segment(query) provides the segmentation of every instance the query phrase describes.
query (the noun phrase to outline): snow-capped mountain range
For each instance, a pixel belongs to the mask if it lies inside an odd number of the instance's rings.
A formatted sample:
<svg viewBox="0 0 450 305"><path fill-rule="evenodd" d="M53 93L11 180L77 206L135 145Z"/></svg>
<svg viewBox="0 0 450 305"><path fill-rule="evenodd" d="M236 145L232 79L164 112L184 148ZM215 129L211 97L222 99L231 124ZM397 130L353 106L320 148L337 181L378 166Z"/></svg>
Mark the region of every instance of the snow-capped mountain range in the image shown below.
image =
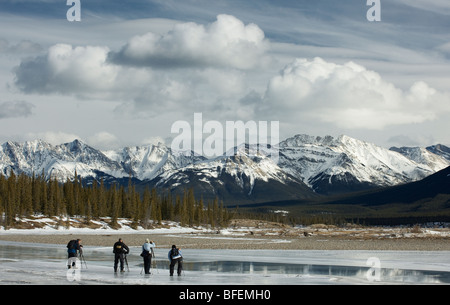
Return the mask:
<svg viewBox="0 0 450 305"><path fill-rule="evenodd" d="M419 180L450 165L450 158L431 152L428 148L412 147L394 148L388 149L343 135L336 138L330 136L320 137L305 135L296 135L280 143L280 166L283 170L300 179L318 193L326 194L356 190L380 186L390 186Z"/></svg>
<svg viewBox="0 0 450 305"><path fill-rule="evenodd" d="M62 182L74 177L75 172L87 181L102 178L110 182L121 180L126 182L130 176L142 186L153 186L175 190L188 187L192 187L206 197L216 197L232 200L239 198L252 201L267 200L305 199L313 197L317 194L331 194L371 188L378 186L389 186L419 180L449 166L450 162L450 149L443 145L435 145L427 148L413 147L394 148L388 149L343 135L336 138L330 136L320 137L305 135L296 135L279 143L279 159L278 164L264 153L258 152L247 145L240 146L232 156L226 155L210 159L192 153L188 156L174 152L164 144L129 147L114 151L100 151L79 140L55 146L40 140L21 143L7 142L0 145L0 171L7 177L12 169L16 174L39 175L43 173L47 178L55 177Z"/></svg>

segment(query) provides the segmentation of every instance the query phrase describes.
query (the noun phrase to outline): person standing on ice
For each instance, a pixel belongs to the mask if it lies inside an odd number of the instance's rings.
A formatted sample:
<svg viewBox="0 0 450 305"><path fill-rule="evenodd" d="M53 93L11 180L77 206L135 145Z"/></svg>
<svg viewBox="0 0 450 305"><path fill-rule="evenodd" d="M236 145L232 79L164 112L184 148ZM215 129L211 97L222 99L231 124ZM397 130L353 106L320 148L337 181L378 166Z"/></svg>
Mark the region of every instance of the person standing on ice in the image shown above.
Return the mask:
<svg viewBox="0 0 450 305"><path fill-rule="evenodd" d="M155 244L153 241L149 241L149 239L146 239L146 242L144 243L142 247L142 251L141 256L143 257L144 263L144 268L145 274L150 274L150 270L151 262L152 257L154 257L154 250Z"/></svg>
<svg viewBox="0 0 450 305"><path fill-rule="evenodd" d="M129 249L127 245L125 244L121 238L119 238L119 240L114 244L113 249L113 253L115 254L114 267L114 272L117 272L117 270L119 259L120 261L120 271L123 272L124 270L124 254L128 254L129 253Z"/></svg>
<svg viewBox="0 0 450 305"><path fill-rule="evenodd" d="M67 245L68 251L67 249L68 255L68 269L75 268L76 266L76 259L78 256L78 252L81 253L82 253L82 248L81 239L76 239L78 240L70 240Z"/></svg>
<svg viewBox="0 0 450 305"><path fill-rule="evenodd" d="M172 249L169 251L168 256L170 263L170 276L173 276L174 270L174 265L178 263L177 273L179 277L180 276L182 271L182 265L183 259L180 248L177 248L176 245L172 245Z"/></svg>

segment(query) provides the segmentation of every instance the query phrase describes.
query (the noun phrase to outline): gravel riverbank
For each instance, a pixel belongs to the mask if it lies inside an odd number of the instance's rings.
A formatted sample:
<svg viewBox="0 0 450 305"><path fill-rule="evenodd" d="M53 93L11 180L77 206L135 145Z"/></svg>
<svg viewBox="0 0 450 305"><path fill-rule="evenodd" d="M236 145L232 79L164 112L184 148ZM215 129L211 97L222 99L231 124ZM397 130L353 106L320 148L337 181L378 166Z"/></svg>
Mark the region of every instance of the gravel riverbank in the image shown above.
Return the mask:
<svg viewBox="0 0 450 305"><path fill-rule="evenodd" d="M0 240L22 242L66 245L69 240L80 238L85 246L111 246L121 237L128 246L141 246L147 238L154 241L159 248L169 248L174 244L182 248L195 249L257 249L302 250L379 250L392 251L397 250L420 251L450 251L450 228L444 227L439 228L399 227L375 227L353 226L341 227L322 225L314 225L306 227L293 227L277 223L255 220L238 219L233 221L228 228L214 230L202 228L184 228L175 223L166 223L159 227L147 230L132 230L123 223L122 230L81 228L75 228L68 230L56 229L47 222L47 228L21 230L0 230Z"/></svg>
<svg viewBox="0 0 450 305"><path fill-rule="evenodd" d="M66 245L70 239L80 238L85 246L111 246L121 237L128 246L139 246L143 244L146 238L153 240L159 248L169 248L173 243L182 248L199 249L251 249L306 250L387 250L432 251L450 251L450 239L441 237L425 238L373 238L369 239L349 238L342 236L325 236L293 237L269 236L222 236L215 234L128 234L76 234L32 235L14 234L0 235L0 240L48 244L57 244Z"/></svg>

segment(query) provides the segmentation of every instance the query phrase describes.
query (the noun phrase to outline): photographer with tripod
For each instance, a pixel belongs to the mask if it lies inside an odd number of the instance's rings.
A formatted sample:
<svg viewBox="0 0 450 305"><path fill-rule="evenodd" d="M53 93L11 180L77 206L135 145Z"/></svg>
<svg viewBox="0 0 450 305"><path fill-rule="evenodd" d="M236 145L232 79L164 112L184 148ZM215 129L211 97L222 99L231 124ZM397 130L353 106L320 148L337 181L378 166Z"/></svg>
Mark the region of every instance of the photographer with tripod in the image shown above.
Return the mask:
<svg viewBox="0 0 450 305"><path fill-rule="evenodd" d="M124 273L124 261L126 258L126 254L130 253L129 252L129 247L125 244L121 238L119 238L119 240L114 244L113 249L113 253L115 254L114 265L114 272L117 272L117 270L119 259L120 261L120 271Z"/></svg>
<svg viewBox="0 0 450 305"><path fill-rule="evenodd" d="M78 240L70 240L67 245L68 251L67 249L68 255L68 269L75 268L76 268L76 258L78 257L78 253L80 253L81 256L82 254L82 248L81 239L76 239Z"/></svg>
<svg viewBox="0 0 450 305"><path fill-rule="evenodd" d="M154 242L149 240L150 239L146 239L146 241L143 245L142 247L142 251L141 256L143 257L144 263L144 270L145 274L150 274L151 260L153 256L153 258L155 257L154 252L155 243Z"/></svg>
<svg viewBox="0 0 450 305"><path fill-rule="evenodd" d="M175 264L178 264L177 272L178 276L180 276L182 272L183 257L182 256L180 248L177 248L176 245L172 245L172 249L168 252L168 256L170 264L169 270L170 274L170 276L173 276Z"/></svg>

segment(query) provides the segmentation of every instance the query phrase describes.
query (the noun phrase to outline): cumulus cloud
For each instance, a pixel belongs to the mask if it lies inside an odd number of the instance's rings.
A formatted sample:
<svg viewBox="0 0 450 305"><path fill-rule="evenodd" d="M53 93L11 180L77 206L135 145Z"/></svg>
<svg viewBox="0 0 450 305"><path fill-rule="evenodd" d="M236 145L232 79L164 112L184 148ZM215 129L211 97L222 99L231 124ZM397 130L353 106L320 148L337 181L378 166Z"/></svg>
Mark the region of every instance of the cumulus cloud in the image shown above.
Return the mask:
<svg viewBox="0 0 450 305"><path fill-rule="evenodd" d="M286 114L312 122L316 121L328 123L343 128L353 129L358 128L378 130L389 126L423 122L434 119L443 113L450 111L449 101L450 97L449 93L441 93L420 81L415 83L406 91L401 90L391 83L384 80L379 74L353 62L349 62L342 65L328 62L320 58L316 58L312 60L297 59L282 70L280 74L272 78L262 99L262 111L273 111Z"/></svg>
<svg viewBox="0 0 450 305"><path fill-rule="evenodd" d="M15 68L15 85L25 93L39 93L43 94L52 93L57 93L67 95L73 95L84 98L119 98L127 94L137 88L142 88L151 77L149 71L142 71L131 68L125 68L107 63L107 57L110 50L106 47L96 46L76 47L66 44L57 44L50 47L47 53L44 55L22 61L20 65Z"/></svg>
<svg viewBox="0 0 450 305"><path fill-rule="evenodd" d="M240 69L251 69L259 66L267 60L266 53L269 44L265 37L264 33L256 24L245 25L241 20L229 15L218 15L216 21L206 26L190 22L175 25L171 31L164 35L152 33L134 37L117 53L111 53L111 59L117 63L141 66L148 66L159 68L175 67L179 68L212 66L229 67Z"/></svg>
<svg viewBox="0 0 450 305"><path fill-rule="evenodd" d="M67 44L57 44L50 47L44 55L25 59L14 69L16 86L24 93L71 95L81 99L100 99L120 102L116 112L141 117L151 117L161 111L196 111L210 109L221 109L233 101L237 102L246 91L249 69L262 67L267 61L266 53L269 42L265 39L263 31L254 24L245 25L241 20L229 15L218 15L216 21L206 26L190 22L173 25L173 29L164 35L150 33L134 37L118 52L114 52L105 46L74 46ZM174 66L184 68L173 71Z"/></svg>
<svg viewBox="0 0 450 305"><path fill-rule="evenodd" d="M262 30L255 24L244 24L241 20L229 15L219 15L215 21L207 25L192 23L180 23L164 34L149 33L131 38L117 53L106 46L74 46L67 44L57 44L50 47L45 54L24 60L15 69L15 84L23 92L28 93L69 95L84 99L102 99L118 103L116 114L146 118L169 112L190 114L201 111L217 114L218 118L258 119L273 116L282 117L286 123L306 122L311 124L322 123L348 129L354 128L380 130L388 126L421 123L432 120L449 111L449 94L434 89L424 82L418 81L405 91L382 78L380 74L353 62L338 64L318 58L312 60L297 59L289 64L277 75L265 76L272 67L262 70L270 60L270 42L266 39Z"/></svg>
<svg viewBox="0 0 450 305"><path fill-rule="evenodd" d="M217 54L213 52L209 55L216 58L223 57L222 64L226 64L225 58L231 60L230 67L220 67L216 65L204 66L200 69L192 68L174 71L170 69L156 71L153 67L145 66L141 67L110 61L111 50L107 47L101 46L74 46L67 44L58 44L51 46L45 54L40 56L23 60L15 69L15 84L22 92L30 94L57 94L74 96L81 99L100 99L120 102L116 109L116 113L125 114L141 117L150 117L156 115L162 111L186 111L190 112L211 109L221 109L233 101L238 101L247 89L246 85L247 72L236 67L245 68L253 61L246 59L248 49L238 49L239 44L245 45L249 39L244 44L236 38L236 48L229 45L233 39L229 38L223 51L229 55L222 54L217 46ZM252 33L252 27L244 25L233 17L228 16L223 19L231 19L231 24L223 25L224 21L211 25L215 30L209 30L210 40L219 34L210 34L222 31L226 33L225 28L233 25L237 26L237 38L240 30ZM190 23L185 25L187 28L195 26ZM183 35L190 32L186 30ZM227 37L223 33L221 37ZM175 45L178 41L172 41Z"/></svg>
<svg viewBox="0 0 450 305"><path fill-rule="evenodd" d="M36 106L28 102L22 101L18 101L16 102L4 102L0 104L0 119L11 118L23 117L27 117L32 114L32 108Z"/></svg>

